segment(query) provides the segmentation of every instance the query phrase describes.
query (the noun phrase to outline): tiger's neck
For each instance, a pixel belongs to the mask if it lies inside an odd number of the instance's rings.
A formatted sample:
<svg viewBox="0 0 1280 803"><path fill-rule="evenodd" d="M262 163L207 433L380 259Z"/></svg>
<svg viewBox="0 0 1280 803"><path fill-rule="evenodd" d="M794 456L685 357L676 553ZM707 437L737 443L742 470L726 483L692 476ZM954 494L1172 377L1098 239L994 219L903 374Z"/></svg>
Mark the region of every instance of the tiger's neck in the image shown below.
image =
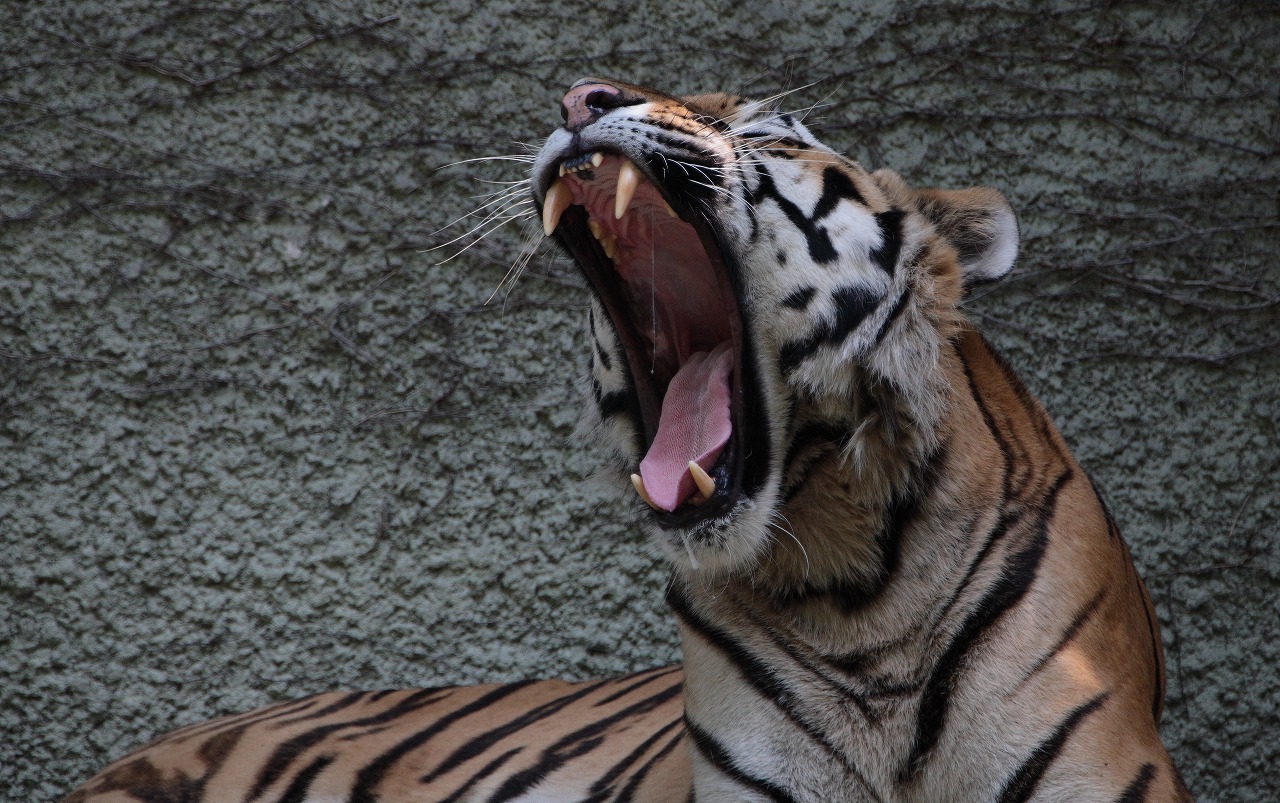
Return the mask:
<svg viewBox="0 0 1280 803"><path fill-rule="evenodd" d="M929 667L939 660L939 645L955 640L975 606L988 604L982 594L995 593L983 574L999 563L1037 557L1033 517L1017 513L1052 500L1077 469L1044 415L976 332L966 329L940 359L952 391L943 423L918 457L871 477L836 450L808 466L806 480L783 510L790 533L780 536L754 576L728 579L677 578L667 596L681 629L687 675L686 708L695 740L697 722L715 723L716 733L758 734L781 730L780 716L803 728L834 757L849 755L848 747L875 733L863 748L883 757L881 781L909 766L921 741L904 713L928 693ZM1013 447L1001 440L1001 429L1016 429L1034 441ZM743 694L760 696L774 704L743 714ZM881 481L879 497L866 492Z"/></svg>

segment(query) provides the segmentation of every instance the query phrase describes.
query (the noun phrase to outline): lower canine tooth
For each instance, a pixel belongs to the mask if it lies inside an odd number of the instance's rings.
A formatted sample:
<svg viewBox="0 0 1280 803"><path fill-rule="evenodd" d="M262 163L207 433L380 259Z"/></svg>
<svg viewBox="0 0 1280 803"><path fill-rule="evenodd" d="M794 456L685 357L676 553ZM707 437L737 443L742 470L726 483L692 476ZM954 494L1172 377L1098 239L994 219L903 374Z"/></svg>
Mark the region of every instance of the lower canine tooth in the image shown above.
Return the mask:
<svg viewBox="0 0 1280 803"><path fill-rule="evenodd" d="M703 468L694 461L689 461L689 470L693 478L695 483L703 495L709 499L714 495L716 488L715 482Z"/></svg>
<svg viewBox="0 0 1280 803"><path fill-rule="evenodd" d="M661 510L650 498L644 486L642 477L638 474L633 473L630 478L634 488L643 501L655 510Z"/></svg>
<svg viewBox="0 0 1280 803"><path fill-rule="evenodd" d="M669 203L664 200L663 202L663 206L669 217L677 217L676 213Z"/></svg>
<svg viewBox="0 0 1280 803"><path fill-rule="evenodd" d="M615 219L621 219L630 205L641 179L641 175L637 167L631 161L623 161L618 174L615 202Z"/></svg>
<svg viewBox="0 0 1280 803"><path fill-rule="evenodd" d="M557 178L548 190L544 199L542 214L543 229L546 236L550 236L556 229L563 213L570 205L572 201L572 192L562 179Z"/></svg>

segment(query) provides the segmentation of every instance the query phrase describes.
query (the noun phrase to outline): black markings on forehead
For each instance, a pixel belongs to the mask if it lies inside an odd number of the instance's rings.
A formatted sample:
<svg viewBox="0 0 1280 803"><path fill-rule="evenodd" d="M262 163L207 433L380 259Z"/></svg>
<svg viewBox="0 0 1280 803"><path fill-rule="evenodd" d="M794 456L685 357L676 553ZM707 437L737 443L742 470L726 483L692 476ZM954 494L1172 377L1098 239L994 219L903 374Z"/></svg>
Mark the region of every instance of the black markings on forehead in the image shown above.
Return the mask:
<svg viewBox="0 0 1280 803"><path fill-rule="evenodd" d="M812 214L806 216L796 204L782 195L768 169L757 165L756 170L760 183L750 194L749 200L753 205L763 198L772 199L799 230L806 236L810 257L820 264L825 264L835 261L838 256L832 244L827 229L818 223L830 215L843 199L866 206L865 201L848 174L833 165L824 169L822 192ZM895 246L892 257L896 259L897 250ZM886 225L881 221L882 232ZM884 242L889 242L886 234ZM900 219L901 213L896 213Z"/></svg>
<svg viewBox="0 0 1280 803"><path fill-rule="evenodd" d="M870 257L874 263L890 276L894 275L895 269L902 243L902 229L903 211L895 209L891 209L887 211L875 214L875 218L881 230L882 238L881 244L871 252Z"/></svg>
<svg viewBox="0 0 1280 803"><path fill-rule="evenodd" d="M756 166L759 182L758 186L749 193L748 202L753 206L757 206L764 199L773 200L788 218L805 235L810 256L816 263L825 264L835 261L837 254L825 229L806 216L795 203L784 197L778 190L770 172L762 166Z"/></svg>
<svg viewBox="0 0 1280 803"><path fill-rule="evenodd" d="M853 183L852 179L844 172L833 166L828 166L823 173L823 191L818 203L815 208L813 215L815 221L825 217L830 214L841 200L851 200L865 206L866 202Z"/></svg>

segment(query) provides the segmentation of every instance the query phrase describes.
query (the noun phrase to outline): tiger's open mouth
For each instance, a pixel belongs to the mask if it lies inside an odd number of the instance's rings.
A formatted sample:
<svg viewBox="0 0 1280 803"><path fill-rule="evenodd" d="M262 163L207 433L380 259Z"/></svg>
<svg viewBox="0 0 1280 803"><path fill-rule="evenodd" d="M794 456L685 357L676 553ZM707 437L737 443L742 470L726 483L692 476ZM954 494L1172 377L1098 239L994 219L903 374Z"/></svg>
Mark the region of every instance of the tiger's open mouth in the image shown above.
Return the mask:
<svg viewBox="0 0 1280 803"><path fill-rule="evenodd" d="M614 152L568 153L538 177L543 194L544 231L557 237L581 268L607 310L627 356L642 431L641 462L632 479L638 493L654 509L656 521L665 526L684 528L728 514L742 496L744 449L744 340L739 293L712 221L679 191L675 168L659 167L660 176Z"/></svg>

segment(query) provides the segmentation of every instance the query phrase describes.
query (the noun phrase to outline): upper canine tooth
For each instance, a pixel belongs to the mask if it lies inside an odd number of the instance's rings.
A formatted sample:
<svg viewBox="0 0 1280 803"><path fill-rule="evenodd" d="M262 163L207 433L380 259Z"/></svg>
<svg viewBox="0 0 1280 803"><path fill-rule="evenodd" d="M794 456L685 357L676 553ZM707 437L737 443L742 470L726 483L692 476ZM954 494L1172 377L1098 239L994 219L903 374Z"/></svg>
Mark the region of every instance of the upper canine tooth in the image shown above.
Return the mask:
<svg viewBox="0 0 1280 803"><path fill-rule="evenodd" d="M572 201L572 192L562 179L557 178L548 190L544 199L542 222L545 236L550 236L557 226L563 213L570 205Z"/></svg>
<svg viewBox="0 0 1280 803"><path fill-rule="evenodd" d="M716 488L715 482L703 468L694 461L691 460L688 465L690 472L695 483L704 496L709 499L714 495Z"/></svg>
<svg viewBox="0 0 1280 803"><path fill-rule="evenodd" d="M628 208L633 198L641 179L641 173L631 161L624 161L619 171L615 201L615 219L621 219Z"/></svg>

